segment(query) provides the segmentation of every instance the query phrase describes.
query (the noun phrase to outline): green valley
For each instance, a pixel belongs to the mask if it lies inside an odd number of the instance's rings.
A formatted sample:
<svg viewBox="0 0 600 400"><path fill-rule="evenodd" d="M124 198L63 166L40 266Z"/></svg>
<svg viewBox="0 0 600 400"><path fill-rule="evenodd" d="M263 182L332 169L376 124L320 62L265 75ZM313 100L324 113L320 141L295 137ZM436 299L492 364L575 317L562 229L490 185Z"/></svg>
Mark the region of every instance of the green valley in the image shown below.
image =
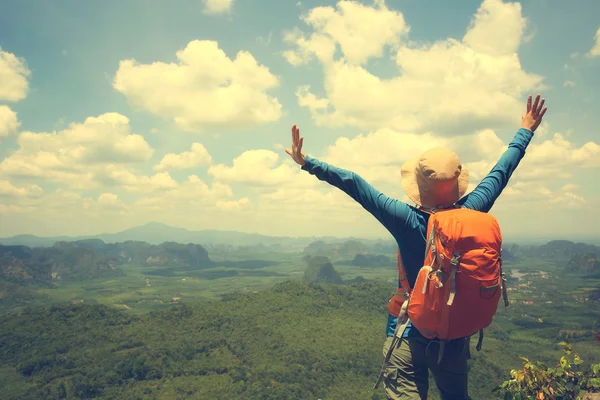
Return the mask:
<svg viewBox="0 0 600 400"><path fill-rule="evenodd" d="M69 398L126 399L232 399L236 398L285 399L384 399L383 390L371 391L381 363L388 300L395 288L394 245L356 242L314 242L299 251L280 252L258 246L231 246L133 242L107 243L96 239L71 242L60 242L51 247L0 246L0 327L0 384L7 399ZM470 365L470 389L473 399L493 398L492 390L510 377L510 371L522 367L521 355L554 366L561 356L560 341L567 341L584 360L584 366L600 363L600 344L593 333L600 330L600 278L595 247L563 242L540 246L506 246L505 254L510 304L506 310L501 302L494 323L487 329L482 351L476 352L473 343ZM431 382L430 399L438 399L435 384Z"/></svg>

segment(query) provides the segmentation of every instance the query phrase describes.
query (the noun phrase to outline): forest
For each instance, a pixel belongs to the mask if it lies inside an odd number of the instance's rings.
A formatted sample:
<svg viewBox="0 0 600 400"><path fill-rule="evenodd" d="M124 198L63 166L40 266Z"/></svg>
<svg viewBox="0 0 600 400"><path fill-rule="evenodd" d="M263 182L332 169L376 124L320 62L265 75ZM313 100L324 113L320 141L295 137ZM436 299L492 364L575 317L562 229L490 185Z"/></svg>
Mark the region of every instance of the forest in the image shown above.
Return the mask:
<svg viewBox="0 0 600 400"><path fill-rule="evenodd" d="M393 254L346 244L315 243L303 252L283 254L254 253L249 249L228 252L227 258L214 249L173 243L161 245L83 243L62 243L50 248L3 247L1 284L3 311L0 315L0 385L5 399L236 399L384 399L383 390L371 391L381 364L388 300L394 288ZM543 392L548 400L573 398L575 391L600 389L600 345L595 336L600 330L600 264L595 248L560 242L534 248L509 246L506 251L508 256L510 308L500 306L479 353L473 348L469 368L470 393L474 399L493 398L538 399ZM97 266L112 262L115 268L108 276L99 275ZM63 279L52 279L52 268L60 268L72 272ZM39 280L14 277L15 265ZM193 297L193 291L215 290L212 298ZM435 384L431 382L430 399L438 399ZM263 276L245 273L249 271L264 271ZM87 269L89 276L80 275Z"/></svg>

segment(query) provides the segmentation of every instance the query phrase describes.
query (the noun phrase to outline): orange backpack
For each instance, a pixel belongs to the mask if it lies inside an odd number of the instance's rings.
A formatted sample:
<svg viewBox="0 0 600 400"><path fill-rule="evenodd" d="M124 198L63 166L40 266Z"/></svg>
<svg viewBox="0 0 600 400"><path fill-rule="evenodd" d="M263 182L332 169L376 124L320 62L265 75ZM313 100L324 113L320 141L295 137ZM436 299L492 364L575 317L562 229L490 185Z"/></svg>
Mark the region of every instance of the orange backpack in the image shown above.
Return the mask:
<svg viewBox="0 0 600 400"><path fill-rule="evenodd" d="M501 293L504 299L505 306L509 306L505 283L506 279L502 269L501 248L502 238L498 222L492 215L470 209L455 208L425 211L431 214L428 222L426 247L424 265L420 270L413 290L410 288L399 249L397 255L400 286L388 303L388 312L398 319L392 342L385 356L378 379L373 388L377 389L383 378L391 353L401 338L410 321L425 338L441 340L437 363L442 359L446 341L459 338L469 337L479 331L479 339L477 350L481 349L483 337L483 329L490 325L495 314Z"/></svg>
<svg viewBox="0 0 600 400"><path fill-rule="evenodd" d="M490 325L495 314L502 293L505 305L508 305L501 255L502 237L497 219L489 214L465 208L453 208L433 211L428 221L427 240L424 265L420 270L413 290L409 287L399 251L398 255L398 267L401 286L387 305L391 315L398 316L403 302L408 298L407 314L411 322L424 337L441 341L439 360L441 359L445 342L454 339L468 337L479 331L480 335L477 350L481 348L483 336L483 329Z"/></svg>

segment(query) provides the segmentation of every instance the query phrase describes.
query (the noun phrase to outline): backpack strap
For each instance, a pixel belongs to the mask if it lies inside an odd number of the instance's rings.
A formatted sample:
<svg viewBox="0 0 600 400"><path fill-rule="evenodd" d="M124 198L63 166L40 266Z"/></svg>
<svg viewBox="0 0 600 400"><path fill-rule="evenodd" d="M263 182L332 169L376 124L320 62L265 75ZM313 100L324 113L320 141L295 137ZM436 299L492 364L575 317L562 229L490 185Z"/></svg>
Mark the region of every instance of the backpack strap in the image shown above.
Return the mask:
<svg viewBox="0 0 600 400"><path fill-rule="evenodd" d="M477 351L479 351L481 350L484 336L484 332L482 328L479 332L479 337L478 342L476 346Z"/></svg>
<svg viewBox="0 0 600 400"><path fill-rule="evenodd" d="M411 290L404 265L402 259L400 249L397 249L397 258L398 278L399 282L403 291L404 297L408 298Z"/></svg>

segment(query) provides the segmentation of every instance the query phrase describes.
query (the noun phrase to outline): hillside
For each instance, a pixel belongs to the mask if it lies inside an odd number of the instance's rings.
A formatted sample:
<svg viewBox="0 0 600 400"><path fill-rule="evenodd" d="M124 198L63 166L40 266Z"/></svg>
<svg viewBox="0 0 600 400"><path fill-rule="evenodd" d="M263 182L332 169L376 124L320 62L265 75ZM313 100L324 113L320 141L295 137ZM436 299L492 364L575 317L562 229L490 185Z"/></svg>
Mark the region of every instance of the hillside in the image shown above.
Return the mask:
<svg viewBox="0 0 600 400"><path fill-rule="evenodd" d="M553 240L541 245L535 245L523 246L513 245L509 247L511 253L512 253L517 257L534 257L553 260L557 262L568 262L575 255L585 253L600 254L600 247L595 245L584 243L574 242L566 240Z"/></svg>
<svg viewBox="0 0 600 400"><path fill-rule="evenodd" d="M36 398L134 398L157 399L171 398L250 399L384 399L383 390L371 391L380 366L386 316L386 304L393 287L385 284L363 283L350 286L307 284L297 281L280 283L269 290L256 293L234 294L221 301L191 304L173 304L170 308L141 315L135 315L102 306L74 305L24 309L22 313L0 316L0 343L0 381L4 399ZM521 365L520 355L553 364L560 355L558 331L560 326L590 328L594 326L584 311L571 308L565 311L570 316L561 323L532 324L530 328L522 327L511 321L524 313L525 306L515 304L512 309L500 313L486 333L482 352L473 351L469 362L471 395L475 399L494 398L490 390L509 377L510 370ZM600 353L592 351L594 343L582 338L574 345L588 362L600 362ZM540 317L550 322L555 311L541 306ZM432 399L438 396L432 389Z"/></svg>
<svg viewBox="0 0 600 400"><path fill-rule="evenodd" d="M155 246L144 242L105 243L98 239L91 239L73 242L58 242L50 247L31 248L24 246L6 246L0 245L0 279L25 284L63 281L84 280L121 276L123 272L119 266L128 263L136 263L155 266L184 266L194 269L208 268L214 265L202 245L167 242Z"/></svg>
<svg viewBox="0 0 600 400"><path fill-rule="evenodd" d="M584 274L595 275L600 276L600 252L586 251L588 252L584 252L572 255L566 267L567 272L572 272Z"/></svg>
<svg viewBox="0 0 600 400"><path fill-rule="evenodd" d="M82 280L103 277L121 276L123 272L116 266L116 261L92 249L84 248L71 244L67 246L58 246L50 248L37 248L31 249L24 246L0 246L0 279L21 283L39 283L63 280Z"/></svg>
<svg viewBox="0 0 600 400"><path fill-rule="evenodd" d="M327 257L317 256L309 258L308 265L304 273L304 281L310 283L342 284L343 281L338 272L334 268L330 261Z"/></svg>

